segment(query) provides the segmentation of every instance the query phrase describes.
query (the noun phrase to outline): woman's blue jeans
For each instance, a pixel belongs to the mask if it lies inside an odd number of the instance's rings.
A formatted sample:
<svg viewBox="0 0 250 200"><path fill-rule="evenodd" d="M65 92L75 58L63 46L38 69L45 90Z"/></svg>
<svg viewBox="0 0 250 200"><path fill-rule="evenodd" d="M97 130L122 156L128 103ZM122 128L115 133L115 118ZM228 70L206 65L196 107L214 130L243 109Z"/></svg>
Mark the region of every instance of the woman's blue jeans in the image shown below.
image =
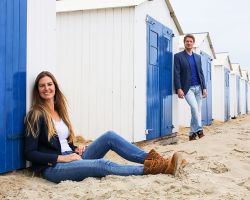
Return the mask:
<svg viewBox="0 0 250 200"><path fill-rule="evenodd" d="M46 168L42 173L44 177L50 181L58 183L59 182L65 180L80 181L88 177L103 177L107 175L118 175L122 176L137 175L143 175L144 165L124 165L115 163L108 160L103 159L104 155L110 150L115 152L127 160L138 163L143 164L144 161L147 155L148 154L136 146L130 143L124 139L114 132L108 131L98 138L90 145L87 148L82 157L82 160L74 161L66 163L58 163L54 166Z"/></svg>

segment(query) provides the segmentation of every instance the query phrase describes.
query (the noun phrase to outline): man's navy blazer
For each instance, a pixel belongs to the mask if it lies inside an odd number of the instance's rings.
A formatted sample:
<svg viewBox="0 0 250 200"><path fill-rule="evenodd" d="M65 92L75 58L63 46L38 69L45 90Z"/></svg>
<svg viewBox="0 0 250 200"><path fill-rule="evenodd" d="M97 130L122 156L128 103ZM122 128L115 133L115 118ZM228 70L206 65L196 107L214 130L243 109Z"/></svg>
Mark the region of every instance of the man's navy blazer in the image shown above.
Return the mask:
<svg viewBox="0 0 250 200"><path fill-rule="evenodd" d="M31 161L32 163L32 167L35 172L40 172L44 170L46 168L52 166L56 164L58 155L61 155L61 147L59 139L57 135L52 137L49 141L48 138L48 130L47 126L46 121L43 114L41 114L38 121L38 136L34 137L31 133L27 132L27 128L26 131L25 140L24 153L26 160ZM70 148L74 151L76 147L72 144L74 143L69 143Z"/></svg>
<svg viewBox="0 0 250 200"><path fill-rule="evenodd" d="M183 51L178 53L174 55L174 80L175 88L176 90L181 89L184 91L184 94L188 94L187 93L191 85L192 75L191 66L188 60L188 56L185 50ZM200 81L202 91L204 89L206 89L206 86L203 72L202 68L202 64L200 55L193 53L197 68L198 77Z"/></svg>

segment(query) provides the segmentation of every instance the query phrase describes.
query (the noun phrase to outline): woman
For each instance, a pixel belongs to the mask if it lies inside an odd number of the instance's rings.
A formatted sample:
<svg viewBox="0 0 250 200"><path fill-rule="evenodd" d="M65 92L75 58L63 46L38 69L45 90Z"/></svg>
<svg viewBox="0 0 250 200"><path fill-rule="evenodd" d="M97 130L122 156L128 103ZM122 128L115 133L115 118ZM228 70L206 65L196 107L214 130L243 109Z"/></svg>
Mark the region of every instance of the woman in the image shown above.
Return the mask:
<svg viewBox="0 0 250 200"><path fill-rule="evenodd" d="M48 180L57 183L64 180L80 181L88 177L103 177L107 175L118 175L125 176L132 175L155 174L161 173L170 174L175 174L179 167L181 159L177 151L170 159L165 159L154 150L147 153L124 139L112 131L107 132L97 139L90 145L86 148L81 146L77 147L73 144L74 132L68 114L66 106L66 99L60 90L57 82L55 78L50 72L44 71L39 74L35 81L32 97L32 107L25 120L26 131L25 144L25 155L26 159L32 162L32 167L35 172L39 172ZM113 150L121 156L126 159L133 162L139 163L144 165L125 165L117 164L107 160L102 159L109 150Z"/></svg>

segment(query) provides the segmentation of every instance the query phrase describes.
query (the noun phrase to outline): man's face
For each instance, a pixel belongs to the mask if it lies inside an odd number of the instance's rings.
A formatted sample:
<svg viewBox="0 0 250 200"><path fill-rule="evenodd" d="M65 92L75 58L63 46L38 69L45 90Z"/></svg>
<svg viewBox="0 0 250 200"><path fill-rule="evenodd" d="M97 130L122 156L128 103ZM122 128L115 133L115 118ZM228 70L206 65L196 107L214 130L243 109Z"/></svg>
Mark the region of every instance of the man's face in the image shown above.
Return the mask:
<svg viewBox="0 0 250 200"><path fill-rule="evenodd" d="M194 43L193 39L189 37L187 37L184 43L185 49L189 50L193 49Z"/></svg>

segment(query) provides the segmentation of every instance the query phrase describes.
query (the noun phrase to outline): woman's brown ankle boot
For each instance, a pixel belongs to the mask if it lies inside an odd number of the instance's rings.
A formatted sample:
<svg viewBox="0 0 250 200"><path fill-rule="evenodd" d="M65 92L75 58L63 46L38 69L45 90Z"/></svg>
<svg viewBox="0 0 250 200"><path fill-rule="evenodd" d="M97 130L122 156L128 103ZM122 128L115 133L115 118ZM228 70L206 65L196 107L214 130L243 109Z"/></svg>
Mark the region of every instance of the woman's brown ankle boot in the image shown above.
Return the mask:
<svg viewBox="0 0 250 200"><path fill-rule="evenodd" d="M181 160L182 162L181 155L177 152L175 152L171 158L167 159L165 159L147 160L144 161L144 174L161 174L159 173L166 174L170 174L175 175L180 166Z"/></svg>
<svg viewBox="0 0 250 200"><path fill-rule="evenodd" d="M147 160L151 160L164 159L163 156L162 156L157 152L153 149L151 149L148 154L146 158L144 159Z"/></svg>

